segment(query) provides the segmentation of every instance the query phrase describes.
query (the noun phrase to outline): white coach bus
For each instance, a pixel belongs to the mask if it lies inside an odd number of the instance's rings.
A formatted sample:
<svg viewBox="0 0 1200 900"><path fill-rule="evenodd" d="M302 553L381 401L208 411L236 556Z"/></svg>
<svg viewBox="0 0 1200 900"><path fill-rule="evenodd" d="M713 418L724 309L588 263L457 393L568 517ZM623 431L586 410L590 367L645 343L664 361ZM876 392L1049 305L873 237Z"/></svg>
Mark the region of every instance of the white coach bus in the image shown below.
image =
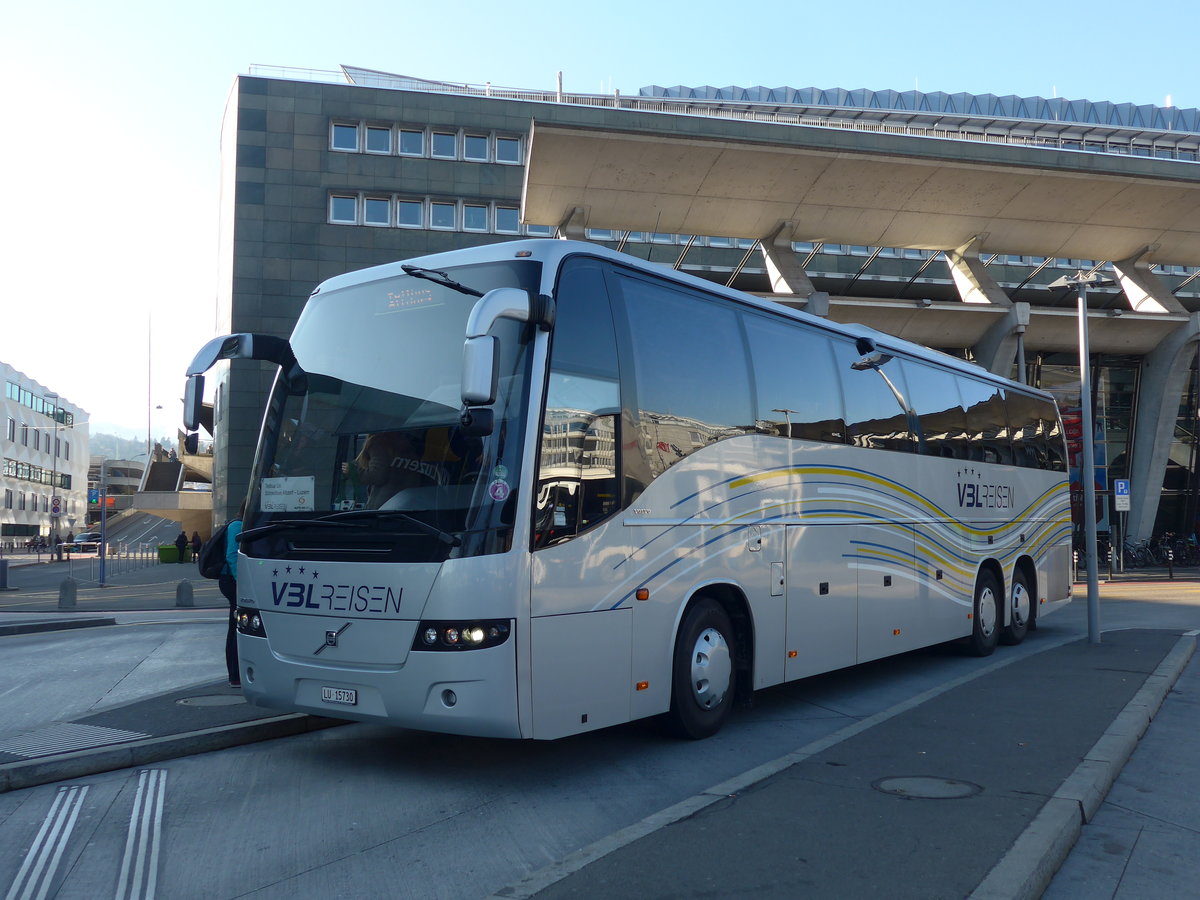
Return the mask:
<svg viewBox="0 0 1200 900"><path fill-rule="evenodd" d="M327 280L310 297L289 340L245 333L216 339L201 350L189 370L185 420L196 429L205 373L218 359L268 359L280 367L263 421L240 544L237 623L243 693L263 706L467 735L550 739L661 714L685 737L707 737L756 689L954 639L981 655L1023 638L1041 616L1069 601L1070 514L1062 427L1052 397L962 361L861 327L839 325L589 244L542 240L493 244L358 271Z"/></svg>

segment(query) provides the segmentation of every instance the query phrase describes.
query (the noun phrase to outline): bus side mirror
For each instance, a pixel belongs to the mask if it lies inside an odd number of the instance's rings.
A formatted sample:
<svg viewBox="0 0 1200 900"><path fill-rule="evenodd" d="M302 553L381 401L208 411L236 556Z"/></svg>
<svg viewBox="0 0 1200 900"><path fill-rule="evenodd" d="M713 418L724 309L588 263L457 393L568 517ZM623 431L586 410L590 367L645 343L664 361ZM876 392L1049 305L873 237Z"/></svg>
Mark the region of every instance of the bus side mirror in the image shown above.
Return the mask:
<svg viewBox="0 0 1200 900"><path fill-rule="evenodd" d="M462 387L462 400L466 406L484 406L492 404L496 398L498 379L496 348L497 339L492 336L484 335L467 338L464 343L463 354Z"/></svg>
<svg viewBox="0 0 1200 900"><path fill-rule="evenodd" d="M200 423L203 403L204 375L195 373L187 378L185 386L184 409L184 425L187 432L194 432L200 427Z"/></svg>
<svg viewBox="0 0 1200 900"><path fill-rule="evenodd" d="M185 435L184 442L184 452L188 455L196 455L199 444L199 436L198 432L192 431Z"/></svg>

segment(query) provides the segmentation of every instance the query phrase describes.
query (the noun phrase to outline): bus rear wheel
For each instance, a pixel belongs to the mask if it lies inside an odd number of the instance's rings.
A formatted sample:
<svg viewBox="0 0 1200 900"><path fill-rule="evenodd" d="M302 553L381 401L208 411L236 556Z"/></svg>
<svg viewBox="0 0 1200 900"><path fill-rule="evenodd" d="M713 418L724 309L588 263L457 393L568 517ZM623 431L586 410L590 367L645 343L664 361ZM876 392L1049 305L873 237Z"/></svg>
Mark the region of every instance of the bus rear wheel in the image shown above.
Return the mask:
<svg viewBox="0 0 1200 900"><path fill-rule="evenodd" d="M975 589L973 608L973 626L970 641L970 648L973 655L983 657L991 655L996 648L999 638L1002 588L996 576L991 570L985 569L979 573Z"/></svg>
<svg viewBox="0 0 1200 900"><path fill-rule="evenodd" d="M1026 574L1018 569L1014 573L1008 611L1010 620L1008 625L1004 627L1000 637L1003 643L1013 645L1019 644L1026 636L1031 624L1034 609L1033 600L1033 593L1030 588Z"/></svg>
<svg viewBox="0 0 1200 900"><path fill-rule="evenodd" d="M706 738L716 733L727 719L734 701L736 682L736 665L734 635L731 622L723 607L713 598L701 595L690 605L684 616L676 639L672 664L672 696L667 722L671 730L679 736L696 740Z"/></svg>

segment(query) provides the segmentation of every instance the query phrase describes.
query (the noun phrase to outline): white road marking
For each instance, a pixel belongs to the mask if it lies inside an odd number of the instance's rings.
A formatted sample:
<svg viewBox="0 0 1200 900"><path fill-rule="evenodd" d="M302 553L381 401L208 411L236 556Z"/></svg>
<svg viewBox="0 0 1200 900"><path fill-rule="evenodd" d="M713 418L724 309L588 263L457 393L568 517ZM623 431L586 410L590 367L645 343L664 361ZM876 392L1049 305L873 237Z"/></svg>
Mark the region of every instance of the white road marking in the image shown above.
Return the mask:
<svg viewBox="0 0 1200 900"><path fill-rule="evenodd" d="M161 837L161 829L167 770L142 770L139 775L139 784L130 818L128 835L115 900L153 900L156 891Z"/></svg>
<svg viewBox="0 0 1200 900"><path fill-rule="evenodd" d="M89 789L87 785L74 785L58 788L52 807L4 900L44 900L52 884L66 846L77 819L83 800Z"/></svg>

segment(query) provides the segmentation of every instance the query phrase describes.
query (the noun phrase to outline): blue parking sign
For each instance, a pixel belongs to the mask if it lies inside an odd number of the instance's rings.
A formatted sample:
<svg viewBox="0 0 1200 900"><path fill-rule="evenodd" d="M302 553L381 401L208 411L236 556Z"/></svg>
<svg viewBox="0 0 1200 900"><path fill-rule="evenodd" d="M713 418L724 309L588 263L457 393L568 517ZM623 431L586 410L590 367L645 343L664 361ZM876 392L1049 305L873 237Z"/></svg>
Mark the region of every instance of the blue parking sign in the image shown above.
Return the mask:
<svg viewBox="0 0 1200 900"><path fill-rule="evenodd" d="M1130 511L1130 480L1126 479L1114 479L1114 506L1116 511Z"/></svg>

